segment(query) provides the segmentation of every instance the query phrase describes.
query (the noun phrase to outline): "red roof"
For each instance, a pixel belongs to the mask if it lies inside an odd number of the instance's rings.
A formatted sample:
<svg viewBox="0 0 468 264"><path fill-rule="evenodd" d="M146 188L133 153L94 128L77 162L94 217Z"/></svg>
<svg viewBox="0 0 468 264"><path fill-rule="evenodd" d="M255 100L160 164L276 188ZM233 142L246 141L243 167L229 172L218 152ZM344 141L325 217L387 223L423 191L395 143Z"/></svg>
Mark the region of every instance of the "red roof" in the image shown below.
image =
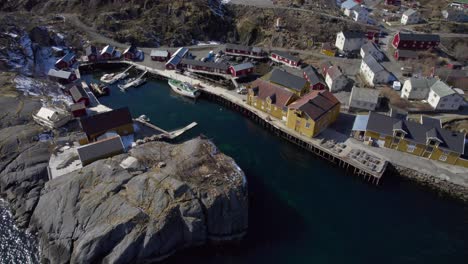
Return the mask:
<svg viewBox="0 0 468 264"><path fill-rule="evenodd" d="M253 91L257 94L255 94L259 99L266 100L266 98L271 98L273 104L282 109L287 106L287 104L291 99L294 95L294 93L285 88L267 81L260 79L256 79L251 85Z"/></svg>
<svg viewBox="0 0 468 264"><path fill-rule="evenodd" d="M317 91L312 91L290 105L290 108L297 109L302 111L309 116L312 120L317 120L326 113L328 112L339 103L336 97L330 92L326 90Z"/></svg>

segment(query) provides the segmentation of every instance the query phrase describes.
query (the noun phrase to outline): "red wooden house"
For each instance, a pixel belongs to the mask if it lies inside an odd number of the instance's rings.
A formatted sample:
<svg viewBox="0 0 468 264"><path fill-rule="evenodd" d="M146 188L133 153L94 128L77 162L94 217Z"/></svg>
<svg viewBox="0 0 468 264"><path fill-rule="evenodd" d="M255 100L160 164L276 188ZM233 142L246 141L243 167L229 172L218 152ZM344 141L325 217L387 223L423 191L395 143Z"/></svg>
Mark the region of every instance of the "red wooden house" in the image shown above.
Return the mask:
<svg viewBox="0 0 468 264"><path fill-rule="evenodd" d="M135 45L130 45L122 54L124 59L127 60L135 60L137 57L139 51Z"/></svg>
<svg viewBox="0 0 468 264"><path fill-rule="evenodd" d="M252 63L248 62L247 63L243 63L241 64L230 66L229 69L230 72L233 77L239 77L248 75L254 72L254 66Z"/></svg>
<svg viewBox="0 0 468 264"><path fill-rule="evenodd" d="M85 54L88 60L88 61L93 62L97 60L98 58L97 48L96 47L91 45L92 46L88 46L85 51Z"/></svg>
<svg viewBox="0 0 468 264"><path fill-rule="evenodd" d="M401 0L385 0L385 4L388 5L400 6L401 4Z"/></svg>
<svg viewBox="0 0 468 264"><path fill-rule="evenodd" d="M110 45L107 45L102 49L100 54L100 58L104 60L110 60L114 58L115 56L116 51L114 47Z"/></svg>
<svg viewBox="0 0 468 264"><path fill-rule="evenodd" d="M298 67L300 63L300 58L294 56L286 52L278 51L271 51L270 59L277 62L282 63L288 66L294 67Z"/></svg>
<svg viewBox="0 0 468 264"><path fill-rule="evenodd" d="M84 90L82 86L76 85L72 87L71 87L69 91L71 95L74 102L75 103L84 103L86 107L87 106L89 105L90 101L89 97L85 90Z"/></svg>
<svg viewBox="0 0 468 264"><path fill-rule="evenodd" d="M431 34L416 34L412 33L398 32L394 37L392 43L393 47L397 49L420 50L426 50L438 46L440 42L440 38L439 35Z"/></svg>
<svg viewBox="0 0 468 264"><path fill-rule="evenodd" d="M71 112L74 117L79 117L86 116L87 114L86 110L86 106L84 102L78 102L80 103L75 103L70 106L70 108Z"/></svg>
<svg viewBox="0 0 468 264"><path fill-rule="evenodd" d="M55 63L55 67L58 69L66 69L71 67L77 61L76 58L75 54L71 52L69 52L61 58Z"/></svg>
<svg viewBox="0 0 468 264"><path fill-rule="evenodd" d="M227 43L225 47L225 53L229 55L240 56L244 56L258 58L262 58L264 57L264 53L261 48L255 47L244 46L244 45L231 44Z"/></svg>
<svg viewBox="0 0 468 264"><path fill-rule="evenodd" d="M61 70L50 69L48 73L48 77L53 80L63 84L67 84L77 80L77 77L75 73L73 72Z"/></svg>
<svg viewBox="0 0 468 264"><path fill-rule="evenodd" d="M321 74L324 76L326 76L327 73L329 68L330 68L334 65L329 61L327 61L323 62L320 66Z"/></svg>
<svg viewBox="0 0 468 264"><path fill-rule="evenodd" d="M205 62L197 60L187 59L183 59L180 63L181 67L188 70L207 73L209 73L230 74L229 69L229 65L223 63L209 62Z"/></svg>
<svg viewBox="0 0 468 264"><path fill-rule="evenodd" d="M326 85L324 84L322 80L319 76L315 69L311 66L306 66L308 67L304 68L303 73L304 78L310 83L310 86L311 90L322 90L326 89Z"/></svg>

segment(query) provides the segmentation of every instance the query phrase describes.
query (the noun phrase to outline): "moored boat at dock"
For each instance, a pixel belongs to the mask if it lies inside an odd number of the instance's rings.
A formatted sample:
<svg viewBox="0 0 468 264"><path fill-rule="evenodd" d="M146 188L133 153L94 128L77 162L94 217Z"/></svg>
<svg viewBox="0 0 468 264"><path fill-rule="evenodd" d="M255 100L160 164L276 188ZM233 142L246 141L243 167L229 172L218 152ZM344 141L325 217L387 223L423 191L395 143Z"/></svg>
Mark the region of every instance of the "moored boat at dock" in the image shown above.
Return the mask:
<svg viewBox="0 0 468 264"><path fill-rule="evenodd" d="M117 73L104 74L100 79L101 82L104 83L109 84L113 84L118 81L121 80L125 79L129 74L128 72L123 72L115 74Z"/></svg>
<svg viewBox="0 0 468 264"><path fill-rule="evenodd" d="M191 98L196 98L200 95L200 91L189 83L176 80L172 79L169 79L168 83L174 92L175 92L181 95Z"/></svg>
<svg viewBox="0 0 468 264"><path fill-rule="evenodd" d="M90 88L93 94L97 97L106 96L110 94L110 90L108 86L101 84L94 83L90 83Z"/></svg>
<svg viewBox="0 0 468 264"><path fill-rule="evenodd" d="M119 89L123 91L125 91L129 88L133 87L137 87L145 83L146 81L146 79L144 78L130 78L126 83L122 85L118 85Z"/></svg>

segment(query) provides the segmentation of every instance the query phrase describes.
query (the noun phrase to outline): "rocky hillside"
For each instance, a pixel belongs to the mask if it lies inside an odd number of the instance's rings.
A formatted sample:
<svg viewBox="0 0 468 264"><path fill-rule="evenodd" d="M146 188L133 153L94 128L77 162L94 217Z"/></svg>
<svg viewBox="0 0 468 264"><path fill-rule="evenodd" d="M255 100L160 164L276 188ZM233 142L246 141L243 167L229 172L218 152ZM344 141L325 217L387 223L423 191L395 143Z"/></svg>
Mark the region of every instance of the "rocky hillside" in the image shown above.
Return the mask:
<svg viewBox="0 0 468 264"><path fill-rule="evenodd" d="M37 0L20 1L6 1L0 9L5 10L32 10L39 14L50 15L51 11L57 13L74 13L79 14L79 19L87 25L96 29L104 35L123 43L130 42L135 43L140 46L154 47L160 45L179 46L192 44L196 41L207 41L212 40L224 42L238 42L244 44L252 44L281 47L307 48L315 42L330 41L338 31L348 28L357 29L358 25L328 16L320 15L323 11L321 6L306 4L302 7L313 11L299 11L295 9L279 8L260 8L252 6L234 5L223 5L220 0L196 0L192 1L176 0L162 0L158 1L136 0L131 1L105 0L64 1L54 0L41 1ZM277 32L274 26L277 18L281 18L283 29ZM333 8L328 8L327 13L333 12ZM327 0L323 0L328 5L333 5Z"/></svg>
<svg viewBox="0 0 468 264"><path fill-rule="evenodd" d="M133 263L160 259L172 254L177 250L190 246L203 244L209 240L230 240L243 235L247 228L247 193L244 175L232 159L218 152L213 144L206 140L195 139L179 145L175 145L159 142L146 143L135 148L129 153L109 159L96 162L80 170L66 175L47 183L33 215L33 225L38 228L43 258L53 263ZM123 160L131 161L130 167L122 168ZM166 166L157 166L163 162Z"/></svg>
<svg viewBox="0 0 468 264"><path fill-rule="evenodd" d="M108 0L63 1L59 0L52 0L46 1L32 0L20 1L3 1L3 6L0 2L0 10L11 11L25 10L32 11L45 15L52 12L59 13L74 13L81 14L82 21L121 42L131 42L146 46L153 46L161 44L176 46L189 44L196 40L218 40L225 41L235 38L233 23L230 16L218 0L195 0L191 1L179 0L161 0L157 1L139 0L128 1Z"/></svg>

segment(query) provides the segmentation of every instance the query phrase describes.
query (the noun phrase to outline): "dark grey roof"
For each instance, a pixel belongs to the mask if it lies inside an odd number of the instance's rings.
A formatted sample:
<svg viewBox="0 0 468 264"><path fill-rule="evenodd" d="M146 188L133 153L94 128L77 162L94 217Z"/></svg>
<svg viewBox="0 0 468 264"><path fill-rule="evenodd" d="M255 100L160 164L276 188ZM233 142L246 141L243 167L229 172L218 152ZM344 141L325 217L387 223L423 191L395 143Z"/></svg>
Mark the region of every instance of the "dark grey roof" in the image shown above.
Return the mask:
<svg viewBox="0 0 468 264"><path fill-rule="evenodd" d="M364 52L367 57L368 54L375 53L381 53L381 52L377 45L373 42L369 41L360 48L364 51Z"/></svg>
<svg viewBox="0 0 468 264"><path fill-rule="evenodd" d="M272 54L276 54L291 61L299 62L300 60L301 59L297 57L290 54L291 53L280 51L275 50L271 51Z"/></svg>
<svg viewBox="0 0 468 264"><path fill-rule="evenodd" d="M114 51L115 53L115 48L113 46L109 45L108 45L104 47L101 52L101 55L107 53L113 55Z"/></svg>
<svg viewBox="0 0 468 264"><path fill-rule="evenodd" d="M310 65L303 69L304 73L307 77L309 80L311 85L314 85L318 83L321 83L322 81L318 75L316 71L313 67Z"/></svg>
<svg viewBox="0 0 468 264"><path fill-rule="evenodd" d="M60 57L59 61L63 61L67 63L68 63L73 59L75 58L75 54L72 52L70 52L68 53L61 58Z"/></svg>
<svg viewBox="0 0 468 264"><path fill-rule="evenodd" d="M137 45L131 45L122 53L126 54L124 53L129 53L129 52L133 54L136 54L138 51L137 47L135 46Z"/></svg>
<svg viewBox="0 0 468 264"><path fill-rule="evenodd" d="M183 64L197 66L205 67L223 70L227 70L229 67L229 65L225 63L208 62L204 62L199 60L186 59L182 59L181 63Z"/></svg>
<svg viewBox="0 0 468 264"><path fill-rule="evenodd" d="M346 39L359 38L364 38L365 36L363 32L359 31L342 31L342 32Z"/></svg>
<svg viewBox="0 0 468 264"><path fill-rule="evenodd" d="M82 98L89 98L87 93L86 92L81 86L76 86L76 85L72 87L71 87L69 91L74 101L76 102Z"/></svg>
<svg viewBox="0 0 468 264"><path fill-rule="evenodd" d="M132 124L133 122L128 106L110 111L97 114L80 120L80 124L83 130L87 135L91 135L100 133L104 133L115 128L128 124Z"/></svg>
<svg viewBox="0 0 468 264"><path fill-rule="evenodd" d="M405 139L418 144L426 145L428 133L430 136L436 135L441 142L439 147L461 154L464 152L464 141L465 139L464 134L450 131L442 128L431 122L424 124L412 121L404 120L380 114L370 111L368 124L366 129L372 131L385 135L393 136L393 129L400 127L402 129L406 132Z"/></svg>
<svg viewBox="0 0 468 264"><path fill-rule="evenodd" d="M370 69L373 73L378 73L376 72L384 71L385 70L381 64L377 62L377 61L373 56L369 54L362 59L365 63Z"/></svg>
<svg viewBox="0 0 468 264"><path fill-rule="evenodd" d="M166 65L168 64L172 64L176 66L182 61L182 58L178 56L174 56L170 58L166 64Z"/></svg>
<svg viewBox="0 0 468 264"><path fill-rule="evenodd" d="M414 51L410 50L403 50L399 49L401 50L396 50L398 51L398 55L399 57L408 58L418 58L418 53Z"/></svg>
<svg viewBox="0 0 468 264"><path fill-rule="evenodd" d="M439 35L433 34L419 34L403 32L399 32L400 36L400 40L419 41L432 41L439 42L440 40L440 39Z"/></svg>
<svg viewBox="0 0 468 264"><path fill-rule="evenodd" d="M77 150L79 157L83 164L85 165L97 160L111 156L119 154L124 152L124 148L123 143L120 136L117 136L109 138L79 147Z"/></svg>
<svg viewBox="0 0 468 264"><path fill-rule="evenodd" d="M182 47L180 48L174 52L173 57L176 56L180 57L181 58L185 57L185 56L189 51L189 49L185 47Z"/></svg>
<svg viewBox="0 0 468 264"><path fill-rule="evenodd" d="M246 63L239 64L231 66L235 71L239 71L251 68L254 68L254 65L251 63L250 62L246 62Z"/></svg>
<svg viewBox="0 0 468 264"><path fill-rule="evenodd" d="M440 119L432 118L427 116L421 115L421 124L424 124L436 127L438 126L439 128L441 125L441 121Z"/></svg>
<svg viewBox="0 0 468 264"><path fill-rule="evenodd" d="M416 13L417 13L417 11L413 9L409 9L407 10L402 14L405 15L410 16Z"/></svg>
<svg viewBox="0 0 468 264"><path fill-rule="evenodd" d="M95 46L91 45L91 46L86 47L85 52L86 50L86 55L88 56L93 54L97 54L97 48Z"/></svg>
<svg viewBox="0 0 468 264"><path fill-rule="evenodd" d="M288 88L291 89L298 91L302 91L307 81L302 77L297 76L282 70L276 69L274 69L271 73L270 79L268 80L272 82Z"/></svg>

